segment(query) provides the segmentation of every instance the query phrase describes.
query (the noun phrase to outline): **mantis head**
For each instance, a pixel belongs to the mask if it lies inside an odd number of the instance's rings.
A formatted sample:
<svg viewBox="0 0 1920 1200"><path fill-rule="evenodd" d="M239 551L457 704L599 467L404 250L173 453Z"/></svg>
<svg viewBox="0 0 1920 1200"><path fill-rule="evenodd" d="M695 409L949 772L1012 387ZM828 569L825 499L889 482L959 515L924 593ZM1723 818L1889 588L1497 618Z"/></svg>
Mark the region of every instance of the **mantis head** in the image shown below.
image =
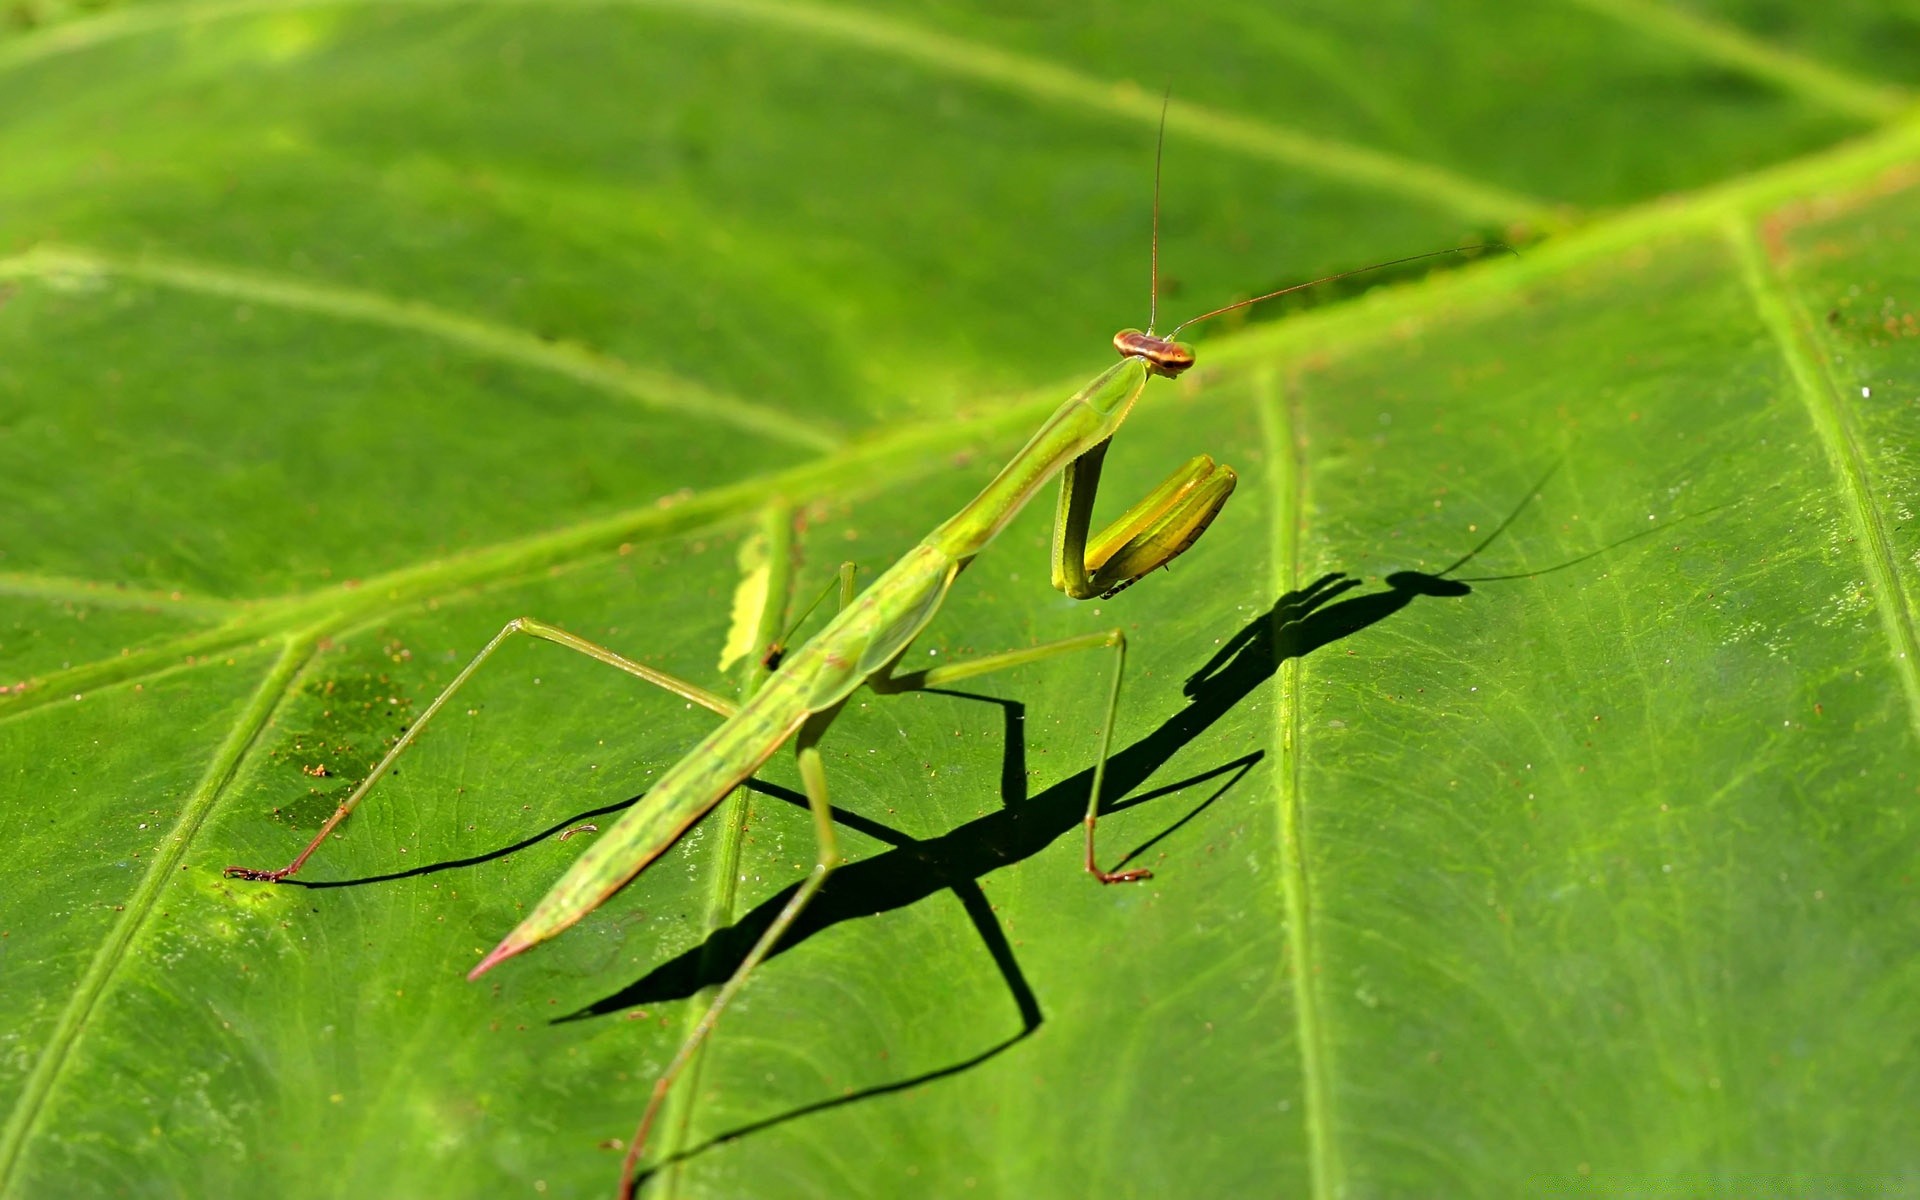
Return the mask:
<svg viewBox="0 0 1920 1200"><path fill-rule="evenodd" d="M1113 340L1116 349L1122 358L1137 357L1145 362L1150 373L1168 378L1175 378L1195 363L1195 357L1191 348L1186 344L1136 329L1129 328L1116 333Z"/></svg>

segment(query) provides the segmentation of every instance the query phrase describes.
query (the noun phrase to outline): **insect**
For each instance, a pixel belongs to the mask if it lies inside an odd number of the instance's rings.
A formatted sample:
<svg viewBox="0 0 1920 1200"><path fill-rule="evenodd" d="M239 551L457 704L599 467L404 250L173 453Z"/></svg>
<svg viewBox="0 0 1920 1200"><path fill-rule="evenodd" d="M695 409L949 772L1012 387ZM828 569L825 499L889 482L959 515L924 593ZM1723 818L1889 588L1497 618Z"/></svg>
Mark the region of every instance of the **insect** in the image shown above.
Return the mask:
<svg viewBox="0 0 1920 1200"><path fill-rule="evenodd" d="M1052 586L1077 600L1113 596L1191 548L1226 504L1237 482L1234 470L1202 454L1185 463L1105 529L1090 537L1093 504L1109 444L1153 377L1176 378L1195 364L1194 351L1175 338L1184 327L1278 296L1366 271L1485 247L1458 247L1360 268L1238 301L1186 320L1165 336L1157 335L1159 166L1157 147L1149 320L1146 330L1125 329L1112 339L1120 359L1066 400L979 494L855 596L850 565L841 569L839 610L818 633L794 651L777 642L761 661L771 671L758 691L739 704L536 619L511 620L439 694L287 867L270 871L231 866L227 877L276 883L296 873L474 673L509 638L520 633L566 646L713 711L724 719L581 855L530 913L469 974L470 980L568 928L633 879L791 738L818 842L814 867L717 994L657 1080L622 1162L619 1196L629 1200L649 1131L671 1086L739 990L842 861L833 828L820 741L852 694L863 685L883 694L919 690L1086 650L1111 650L1112 673L1084 820L1085 870L1104 885L1149 879L1149 870L1103 871L1096 854L1095 830L1125 661L1127 636L1118 628L900 674L898 664L965 568L1056 474L1061 480L1052 551Z"/></svg>

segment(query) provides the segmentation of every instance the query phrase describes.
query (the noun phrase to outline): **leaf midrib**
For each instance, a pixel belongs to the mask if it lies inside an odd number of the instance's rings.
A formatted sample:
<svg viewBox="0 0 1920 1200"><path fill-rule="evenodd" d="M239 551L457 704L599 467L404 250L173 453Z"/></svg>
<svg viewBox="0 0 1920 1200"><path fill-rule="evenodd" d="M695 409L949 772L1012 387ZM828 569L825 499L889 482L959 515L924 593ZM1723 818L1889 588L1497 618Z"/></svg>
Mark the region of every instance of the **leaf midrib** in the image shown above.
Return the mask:
<svg viewBox="0 0 1920 1200"><path fill-rule="evenodd" d="M181 666L181 658L315 627L324 633L459 589L504 582L534 570L577 562L610 552L623 542L661 537L737 518L779 494L798 500L831 492L866 495L926 473L926 463L944 460L960 447L1009 440L1081 381L1064 381L985 403L982 415L933 428L917 426L871 436L789 470L735 481L664 508L657 502L388 572L354 589L335 586L248 603L242 616L132 654L88 663L39 678L26 691L0 698L0 722L61 696L144 678ZM1488 261L1386 288L1215 340L1185 386L1197 386L1230 370L1291 353L1352 354L1382 339L1403 336L1410 325L1498 310L1521 300L1525 289L1602 257L1672 237L1708 232L1796 198L1873 180L1871 186L1905 183L1905 177L1873 178L1920 155L1920 120L1908 120L1864 138L1679 197L1657 201L1604 218L1519 257ZM61 580L62 587L111 589L111 582Z"/></svg>

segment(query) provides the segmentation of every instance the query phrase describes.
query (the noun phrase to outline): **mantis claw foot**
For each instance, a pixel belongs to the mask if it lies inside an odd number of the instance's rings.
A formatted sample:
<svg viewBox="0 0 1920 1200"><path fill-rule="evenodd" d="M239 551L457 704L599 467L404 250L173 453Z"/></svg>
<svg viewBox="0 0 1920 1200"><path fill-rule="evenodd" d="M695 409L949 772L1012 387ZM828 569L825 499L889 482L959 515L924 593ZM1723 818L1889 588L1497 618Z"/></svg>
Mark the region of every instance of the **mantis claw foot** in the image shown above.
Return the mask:
<svg viewBox="0 0 1920 1200"><path fill-rule="evenodd" d="M225 867L222 873L225 878L264 882L281 882L292 872L286 869L268 871L236 866Z"/></svg>

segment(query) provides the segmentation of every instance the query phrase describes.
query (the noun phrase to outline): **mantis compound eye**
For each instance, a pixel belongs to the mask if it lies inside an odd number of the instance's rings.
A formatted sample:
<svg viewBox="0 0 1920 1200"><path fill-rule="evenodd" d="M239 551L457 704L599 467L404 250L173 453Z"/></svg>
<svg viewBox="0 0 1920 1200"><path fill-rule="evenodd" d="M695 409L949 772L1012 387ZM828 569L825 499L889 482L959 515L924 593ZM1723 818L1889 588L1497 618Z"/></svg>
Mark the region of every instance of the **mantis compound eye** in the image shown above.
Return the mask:
<svg viewBox="0 0 1920 1200"><path fill-rule="evenodd" d="M1195 357L1191 348L1185 344L1135 329L1128 329L1117 332L1113 339L1116 350L1123 357L1139 357L1147 363L1151 373L1170 378L1176 377L1194 364Z"/></svg>

